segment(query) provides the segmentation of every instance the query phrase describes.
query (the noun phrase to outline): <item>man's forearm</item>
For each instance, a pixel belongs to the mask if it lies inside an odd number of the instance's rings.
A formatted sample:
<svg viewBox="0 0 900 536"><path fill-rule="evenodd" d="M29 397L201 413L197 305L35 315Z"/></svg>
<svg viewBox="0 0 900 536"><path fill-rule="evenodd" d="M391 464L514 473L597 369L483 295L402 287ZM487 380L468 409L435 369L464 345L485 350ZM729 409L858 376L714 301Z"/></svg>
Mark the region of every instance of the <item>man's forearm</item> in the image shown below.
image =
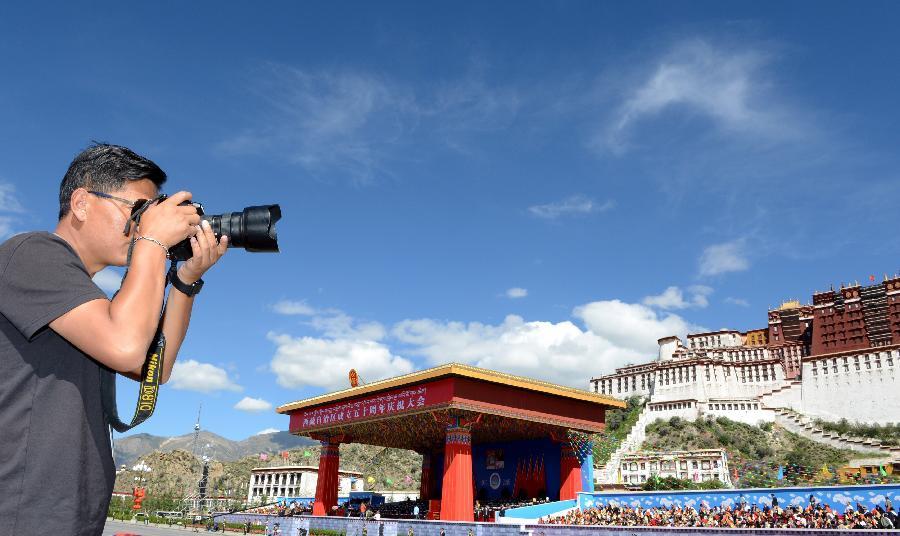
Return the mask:
<svg viewBox="0 0 900 536"><path fill-rule="evenodd" d="M170 287L168 299L163 318L163 331L166 341L164 365L160 379L160 384L168 381L175 361L177 357L180 347L183 342L189 325L194 299L175 289Z"/></svg>
<svg viewBox="0 0 900 536"><path fill-rule="evenodd" d="M165 253L153 244L145 241L138 241L134 249L131 266L120 290L109 305L109 317L116 329L121 346L130 352L139 353L141 348L146 349L152 341L158 323L165 283L164 275Z"/></svg>

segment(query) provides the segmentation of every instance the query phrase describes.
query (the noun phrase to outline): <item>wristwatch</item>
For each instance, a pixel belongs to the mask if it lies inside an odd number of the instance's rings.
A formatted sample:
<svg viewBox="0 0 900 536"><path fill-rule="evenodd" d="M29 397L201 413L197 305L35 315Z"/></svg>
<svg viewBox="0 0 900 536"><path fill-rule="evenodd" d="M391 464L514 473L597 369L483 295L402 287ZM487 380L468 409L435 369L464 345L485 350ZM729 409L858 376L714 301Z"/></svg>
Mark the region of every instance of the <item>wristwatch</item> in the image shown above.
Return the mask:
<svg viewBox="0 0 900 536"><path fill-rule="evenodd" d="M168 275L169 281L174 288L188 296L192 297L199 293L202 288L204 283L202 279L199 279L191 284L187 284L180 280L175 270L171 270Z"/></svg>

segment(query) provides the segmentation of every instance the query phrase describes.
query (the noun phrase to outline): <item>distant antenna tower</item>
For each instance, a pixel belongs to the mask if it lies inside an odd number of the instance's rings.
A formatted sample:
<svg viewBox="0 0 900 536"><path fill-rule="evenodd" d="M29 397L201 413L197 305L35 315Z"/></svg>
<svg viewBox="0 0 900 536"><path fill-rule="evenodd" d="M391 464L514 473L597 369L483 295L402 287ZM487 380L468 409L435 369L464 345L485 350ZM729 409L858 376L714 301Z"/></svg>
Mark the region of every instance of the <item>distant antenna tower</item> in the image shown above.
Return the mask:
<svg viewBox="0 0 900 536"><path fill-rule="evenodd" d="M194 426L194 434L191 454L196 457L197 453L197 447L199 439L200 425L200 419L202 408L202 402L201 402L198 409L198 413L197 420Z"/></svg>
<svg viewBox="0 0 900 536"><path fill-rule="evenodd" d="M204 501L206 493L206 484L208 472L208 458L205 453L209 446L208 444L204 450L203 463L201 470L201 480L198 484L198 493L194 495L191 484L187 484L182 504L183 513L202 513L204 505ZM198 455L199 434L201 429L200 420L202 409L202 403L200 403L196 422L194 426L194 433L191 454L196 459ZM197 498L198 502L194 503Z"/></svg>

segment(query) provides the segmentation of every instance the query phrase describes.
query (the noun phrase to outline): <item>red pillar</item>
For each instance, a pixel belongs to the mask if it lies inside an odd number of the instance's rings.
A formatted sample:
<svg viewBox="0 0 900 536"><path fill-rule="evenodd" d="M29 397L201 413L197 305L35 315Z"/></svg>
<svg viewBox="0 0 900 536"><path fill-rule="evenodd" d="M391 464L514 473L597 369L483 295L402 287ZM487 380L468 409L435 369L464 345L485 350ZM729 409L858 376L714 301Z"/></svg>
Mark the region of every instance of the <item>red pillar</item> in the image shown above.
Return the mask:
<svg viewBox="0 0 900 536"><path fill-rule="evenodd" d="M473 493L474 483L472 463L471 434L469 427L450 425L446 431L446 446L444 462L444 473L441 497L440 520L465 521L474 521L474 498Z"/></svg>
<svg viewBox="0 0 900 536"><path fill-rule="evenodd" d="M421 473L419 499L422 500L427 500L430 498L431 482L431 453L424 453L423 456Z"/></svg>
<svg viewBox="0 0 900 536"><path fill-rule="evenodd" d="M578 459L575 450L569 441L561 443L561 471L559 500L569 500L577 498L577 493L582 491L581 464Z"/></svg>
<svg viewBox="0 0 900 536"><path fill-rule="evenodd" d="M313 515L322 516L327 515L337 503L339 480L339 442L331 440L322 440L321 445L321 454L319 466L315 499L313 506Z"/></svg>

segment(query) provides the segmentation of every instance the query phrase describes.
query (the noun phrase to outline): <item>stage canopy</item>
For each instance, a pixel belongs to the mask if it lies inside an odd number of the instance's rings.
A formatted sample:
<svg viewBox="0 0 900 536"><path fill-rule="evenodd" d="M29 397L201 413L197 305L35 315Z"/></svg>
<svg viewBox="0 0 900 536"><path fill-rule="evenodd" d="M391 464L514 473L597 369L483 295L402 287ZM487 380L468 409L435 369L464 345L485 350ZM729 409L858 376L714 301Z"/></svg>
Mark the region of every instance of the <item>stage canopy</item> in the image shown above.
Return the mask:
<svg viewBox="0 0 900 536"><path fill-rule="evenodd" d="M563 445L562 457L571 457L589 447L588 435L603 431L606 409L626 406L621 400L583 390L460 364L449 364L282 405L277 411L290 416L289 432L323 441L323 469L320 465L319 485L325 487L320 507L313 513L324 513L336 500L336 491L331 492L331 473L337 470L337 461L324 458L337 455L337 444L344 442L413 450L423 454L423 499L429 494L426 479L431 468L424 465L437 453L443 460L440 496L447 497L447 488L468 490L468 497L454 497L453 505L445 503L442 508L441 519L466 519L471 517L472 445L525 441L551 440ZM573 461L563 461L561 497L571 495L582 486L569 481L574 477ZM468 464L459 465L458 455ZM452 476L450 472L459 472L459 478Z"/></svg>

